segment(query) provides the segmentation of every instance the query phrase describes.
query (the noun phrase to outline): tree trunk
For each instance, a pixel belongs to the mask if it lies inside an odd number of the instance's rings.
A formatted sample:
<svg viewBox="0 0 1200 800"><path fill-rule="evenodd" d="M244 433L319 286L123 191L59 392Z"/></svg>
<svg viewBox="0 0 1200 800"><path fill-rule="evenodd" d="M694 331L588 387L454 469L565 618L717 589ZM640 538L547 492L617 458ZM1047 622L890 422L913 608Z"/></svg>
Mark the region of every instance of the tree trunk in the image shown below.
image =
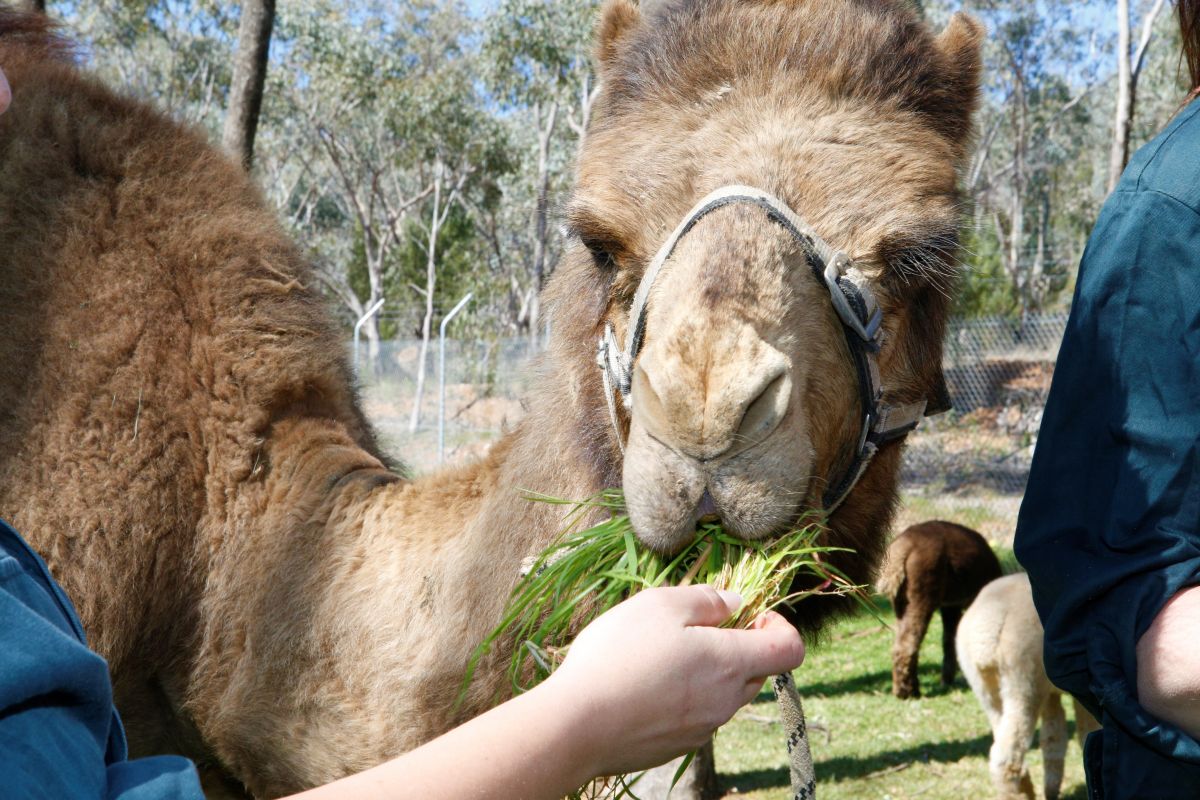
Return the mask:
<svg viewBox="0 0 1200 800"><path fill-rule="evenodd" d="M1131 93L1130 37L1129 0L1117 0L1118 38L1117 51L1118 65L1116 107L1107 187L1109 192L1114 189L1124 168L1127 156L1132 99Z"/></svg>
<svg viewBox="0 0 1200 800"><path fill-rule="evenodd" d="M364 310L372 308L383 296L383 264L387 250L387 243L378 239L371 231L364 231L364 245L369 287L369 295ZM368 343L367 352L368 365L366 373L376 377L380 375L380 363L381 337L379 323L379 314L377 311L364 323L363 328Z"/></svg>
<svg viewBox="0 0 1200 800"><path fill-rule="evenodd" d="M436 282L436 246L442 219L441 210L441 194L444 166L439 160L435 167L433 206L428 238L427 257L427 273L424 293L426 305L422 326L422 335L417 367L417 377L409 430L413 434L419 429L423 392L426 374L426 364L429 345L431 338Z"/></svg>
<svg viewBox="0 0 1200 800"><path fill-rule="evenodd" d="M1144 59L1153 34L1153 25L1166 0L1156 0L1155 4L1146 14L1143 20L1139 43L1136 52L1131 54L1131 35L1128 0L1118 0L1118 80L1116 110L1108 180L1108 192L1114 190L1128 162L1133 123L1135 117L1137 85Z"/></svg>
<svg viewBox="0 0 1200 800"><path fill-rule="evenodd" d="M557 102L551 102L544 126L539 113L538 166L537 203L534 222L533 291L529 311L529 329L531 345L536 349L540 332L540 295L544 285L546 274L546 254L548 239L548 197L550 177L549 150L557 120L558 106ZM540 111L540 106L535 106L536 113Z"/></svg>
<svg viewBox="0 0 1200 800"><path fill-rule="evenodd" d="M275 14L275 0L243 0L230 94L230 98L223 128L222 143L226 150L238 157L248 172L252 165L254 142L263 96L270 44Z"/></svg>
<svg viewBox="0 0 1200 800"><path fill-rule="evenodd" d="M1048 191L1043 191L1038 209L1038 221L1037 244L1030 281L1029 298L1026 306L1031 309L1040 308L1045 299L1048 286L1046 278L1046 256L1050 233L1050 197Z"/></svg>
<svg viewBox="0 0 1200 800"><path fill-rule="evenodd" d="M367 352L368 366L364 373L378 378L380 371L380 363L381 337L379 325L379 314L377 311L363 326L363 332L367 342Z"/></svg>

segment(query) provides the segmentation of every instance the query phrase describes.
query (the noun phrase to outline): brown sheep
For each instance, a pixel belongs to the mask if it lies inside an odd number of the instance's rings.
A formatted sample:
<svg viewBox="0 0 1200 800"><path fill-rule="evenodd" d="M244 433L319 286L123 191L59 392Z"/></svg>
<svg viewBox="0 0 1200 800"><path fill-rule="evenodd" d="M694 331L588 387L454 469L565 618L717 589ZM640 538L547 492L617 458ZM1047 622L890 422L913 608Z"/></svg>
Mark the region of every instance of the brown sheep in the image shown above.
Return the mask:
<svg viewBox="0 0 1200 800"><path fill-rule="evenodd" d="M956 629L963 610L971 602L982 587L1002 574L998 559L985 539L977 532L958 524L944 521L927 521L909 527L896 537L888 548L877 588L892 601L898 623L893 648L893 695L902 699L919 697L921 693L918 677L919 650L934 612L940 610L943 624L943 658L941 680L946 687L952 683L957 672L954 643Z"/></svg>
<svg viewBox="0 0 1200 800"><path fill-rule="evenodd" d="M631 0L606 0L598 24L599 96L579 161L569 243L544 295L555 335L534 383L527 417L481 460L413 481L387 465L359 408L342 332L316 288L316 277L247 176L199 134L105 88L57 53L40 19L0 9L0 57L15 96L0 125L0 510L31 540L77 605L91 643L108 661L133 753L182 752L259 797L278 796L361 770L425 742L505 696L504 648L481 666L463 704L455 703L472 650L498 622L524 559L543 550L562 527L564 509L524 499L525 488L574 499L624 485L639 538L668 552L701 516L715 512L735 535L756 540L784 531L844 482L863 431L859 373L830 291L799 242L760 208L742 203L714 210L679 243L650 295L629 407L615 395L615 430L596 363L597 341L608 325L624 338L632 296L646 265L687 210L716 188L739 182L772 192L854 259L884 314L878 365L888 403L910 405L942 398L941 350L961 204L957 187L977 96L982 29L962 14L935 36L902 0L676 0L645 16ZM874 575L895 504L902 443L886 440L829 522L827 544L849 548L830 560L858 583ZM814 631L851 601L820 597L797 606L790 619Z"/></svg>
<svg viewBox="0 0 1200 800"><path fill-rule="evenodd" d="M1032 782L1024 760L1040 718L1041 722L1040 744L1044 759L1044 792L1046 800L1056 800L1061 787L1067 741L1067 725L1060 692L1048 679L1043 664L1043 630L1033 602L1029 575L1020 573L999 578L984 587L962 617L956 638L958 658L965 676L988 716L994 739L989 756L989 769L998 800L1034 799ZM1086 735L1099 727L1094 717L1073 698L1076 729L1081 748Z"/></svg>

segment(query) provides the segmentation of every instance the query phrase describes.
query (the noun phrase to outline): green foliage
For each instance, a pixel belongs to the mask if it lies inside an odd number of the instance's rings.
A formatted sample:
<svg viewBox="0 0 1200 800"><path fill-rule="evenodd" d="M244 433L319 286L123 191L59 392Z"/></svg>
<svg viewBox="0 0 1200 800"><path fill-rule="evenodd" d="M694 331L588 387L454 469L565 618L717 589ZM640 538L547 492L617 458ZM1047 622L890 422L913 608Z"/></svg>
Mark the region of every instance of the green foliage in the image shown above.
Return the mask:
<svg viewBox="0 0 1200 800"><path fill-rule="evenodd" d="M1017 302L1012 285L1005 274L998 249L998 243L991 230L980 231L977 227L964 231L962 249L966 256L965 263L966 269L954 299L953 313L957 316L974 316L1011 315L1017 310Z"/></svg>
<svg viewBox="0 0 1200 800"><path fill-rule="evenodd" d="M232 54L236 36L237 18L228 4L207 0L99 0L88 3L75 3L61 10L71 33L79 37L88 59L107 82L135 95L150 100L185 121L201 124L215 135L219 131L232 73Z"/></svg>
<svg viewBox="0 0 1200 800"><path fill-rule="evenodd" d="M502 0L485 23L482 52L487 83L498 98L513 108L560 98L576 88L576 74L587 67L592 18L598 3L593 0L566 2L559 0Z"/></svg>
<svg viewBox="0 0 1200 800"><path fill-rule="evenodd" d="M816 593L840 593L861 591L835 569L822 561L821 555L838 549L815 544L824 528L816 518L769 542L748 541L728 535L718 523L701 523L693 540L671 558L644 547L636 538L619 491L608 491L590 500L577 503L536 495L529 499L574 507L566 520L564 533L536 560L514 590L508 608L500 624L477 649L468 668L463 688L470 683L476 664L500 641L511 638L517 642L508 671L515 692L525 691L548 676L558 662L577 628L641 589L703 582L739 593L743 600L742 608L724 624L730 627L746 627L765 612ZM818 589L790 594L793 578L813 574L820 582ZM581 523L599 510L610 517L581 531Z"/></svg>
<svg viewBox="0 0 1200 800"><path fill-rule="evenodd" d="M481 336L511 335L526 325L519 316L534 288L535 208L544 191L551 221L572 186L572 162L594 87L588 55L598 0L499 0L482 7L457 0L290 0L279 5L255 164L265 189L351 320L374 291L382 291L395 321L386 332L410 333L424 299L413 290L415 222L429 219L428 198L390 220L384 205L397 209L428 186L437 163L456 173L469 172L446 230L440 237L435 308L446 309L470 287L478 297L455 329ZM954 11L967 10L986 23L984 88L976 150L963 173L972 229L965 235L967 271L956 307L961 314L1015 314L1065 305L1084 243L1104 198L1113 113L1114 29L1111 4L1095 0L1048 0L1014 3L1003 0L912 0L931 26L940 27ZM210 0L102 0L50 4L84 45L88 61L106 81L217 133L227 99L238 18L238 7ZM1168 8L1158 19L1138 88L1133 145L1145 142L1172 117L1186 93L1175 18ZM553 234L545 244L545 272L552 271L563 246ZM544 160L538 135L550 129ZM1136 17L1149 4L1134 4Z"/></svg>
<svg viewBox="0 0 1200 800"><path fill-rule="evenodd" d="M461 206L453 206L445 224L440 230L436 244L438 281L435 302L439 317L469 291L483 290L476 267L480 256L475 228L469 212ZM385 292L388 297L398 298L417 294L413 287L425 285L427 264L427 244L425 232L416 221L410 221L406 227L405 242L396 252L385 273ZM419 337L421 320L419 314L411 313L383 323L380 334L386 338L397 337Z"/></svg>

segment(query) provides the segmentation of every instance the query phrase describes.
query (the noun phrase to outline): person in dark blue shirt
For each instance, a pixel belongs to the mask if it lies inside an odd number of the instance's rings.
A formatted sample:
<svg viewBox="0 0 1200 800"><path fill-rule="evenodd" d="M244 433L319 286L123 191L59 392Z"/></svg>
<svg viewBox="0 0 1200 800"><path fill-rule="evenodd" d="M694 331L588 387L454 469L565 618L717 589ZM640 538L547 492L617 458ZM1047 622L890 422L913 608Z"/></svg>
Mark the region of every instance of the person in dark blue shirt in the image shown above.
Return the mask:
<svg viewBox="0 0 1200 800"><path fill-rule="evenodd" d="M1200 798L1200 485L1200 102L1193 98L1169 126L1135 155L1100 215L1081 262L1071 314L1059 355L1016 533L1016 554L1029 573L1045 631L1045 662L1050 680L1080 699L1104 726L1085 743L1085 762L1090 798ZM1178 7L1193 86L1200 85L1200 33L1197 0L1180 0Z"/></svg>

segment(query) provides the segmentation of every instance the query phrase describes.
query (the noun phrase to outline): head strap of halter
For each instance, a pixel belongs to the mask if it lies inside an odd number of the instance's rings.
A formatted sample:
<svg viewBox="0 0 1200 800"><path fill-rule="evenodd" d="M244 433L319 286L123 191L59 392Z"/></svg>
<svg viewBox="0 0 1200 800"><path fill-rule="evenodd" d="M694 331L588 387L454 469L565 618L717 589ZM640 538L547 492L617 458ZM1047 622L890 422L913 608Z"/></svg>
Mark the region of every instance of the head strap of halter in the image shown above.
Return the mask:
<svg viewBox="0 0 1200 800"><path fill-rule="evenodd" d="M844 252L834 250L783 201L767 192L745 186L725 186L702 199L685 217L650 262L636 291L629 315L629 329L624 349L619 344L611 324L607 324L599 343L597 362L603 373L607 406L621 446L621 431L614 402L614 391L619 393L626 411L632 409L632 369L644 341L648 297L656 278L682 238L692 230L699 221L714 210L734 204L750 204L763 208L770 219L785 229L802 248L817 280L825 286L840 321L856 367L862 412L864 419L855 457L841 475L828 483L822 502L827 513L834 511L847 497L882 444L903 437L917 426L925 411L926 401L899 405L885 404L877 357L881 345L882 313L865 277Z"/></svg>

